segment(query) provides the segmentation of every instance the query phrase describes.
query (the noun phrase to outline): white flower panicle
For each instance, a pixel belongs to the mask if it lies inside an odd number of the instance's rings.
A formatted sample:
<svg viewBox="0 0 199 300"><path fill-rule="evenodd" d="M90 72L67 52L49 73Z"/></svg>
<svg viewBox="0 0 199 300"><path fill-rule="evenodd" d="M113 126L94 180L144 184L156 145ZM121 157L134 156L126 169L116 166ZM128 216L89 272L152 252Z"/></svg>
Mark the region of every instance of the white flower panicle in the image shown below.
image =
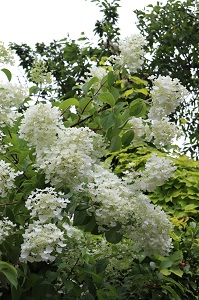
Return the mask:
<svg viewBox="0 0 199 300"><path fill-rule="evenodd" d="M68 204L70 200L59 197L62 195L58 195L52 187L46 188L42 190L41 189L37 189L31 193L31 194L26 201L25 205L28 210L30 210L30 214L33 219L38 218L41 224L42 223L52 220L50 219L61 220L63 219L63 212L62 214L63 209L67 207L67 202Z"/></svg>
<svg viewBox="0 0 199 300"><path fill-rule="evenodd" d="M163 255L168 253L172 247L169 232L172 227L165 213L160 208L153 205L147 197L140 192L131 191L131 187L124 181L119 178L110 171L105 169L100 165L96 167L96 171L93 175L93 180L88 183L87 190L88 194L91 198L89 212L93 212L100 230L103 231L115 227L118 223L122 224L122 232L126 235L134 240L135 244L135 250L139 251L143 250L150 255L155 253ZM143 230L143 236L141 239L142 233L141 227ZM149 230L147 230L147 223L149 226ZM128 225L131 221L133 225Z"/></svg>
<svg viewBox="0 0 199 300"><path fill-rule="evenodd" d="M83 238L84 240L84 236L83 231L78 229L71 225L67 223L63 223L62 226L64 229L67 236L68 237L74 242L80 242Z"/></svg>
<svg viewBox="0 0 199 300"><path fill-rule="evenodd" d="M168 118L163 118L160 120L154 120L151 125L152 134L154 139L154 142L153 142L156 147L157 148L161 148L168 145L175 144L176 141L181 137L183 133L181 129L175 124L172 122L170 122Z"/></svg>
<svg viewBox="0 0 199 300"><path fill-rule="evenodd" d="M155 187L163 185L165 181L174 176L174 171L176 170L176 166L174 166L172 161L168 158L162 157L157 156L154 152L151 156L146 162L144 171L136 172L129 172L126 174L128 183L129 183L131 178L133 182L132 190L140 190L145 191L152 192L157 188Z"/></svg>
<svg viewBox="0 0 199 300"><path fill-rule="evenodd" d="M3 142L5 136L7 136L3 133L4 132L0 130L0 149L1 153L5 154L6 153L6 149L11 146L12 146L12 143L9 143L5 144L4 141Z"/></svg>
<svg viewBox="0 0 199 300"><path fill-rule="evenodd" d="M0 42L0 64L7 64L14 65L14 51L12 49L8 48L6 48L4 43L1 40Z"/></svg>
<svg viewBox="0 0 199 300"><path fill-rule="evenodd" d="M139 193L137 196L137 210L135 207L136 222L136 226L129 226L129 230L128 235L135 241L135 245L133 249L134 251L139 252L140 250L144 250L145 254L149 256L153 254L168 255L172 248L173 248L172 244L172 240L170 237L170 230L172 229L172 225L168 219L166 215L159 206L155 206L151 204L149 199L144 195Z"/></svg>
<svg viewBox="0 0 199 300"><path fill-rule="evenodd" d="M20 261L25 262L38 262L42 261L49 262L53 262L56 258L59 253L62 253L63 248L66 246L65 242L64 233L56 225L51 223L45 224L41 224L37 222L32 223L34 224L30 224L23 235L24 242L21 244L21 248Z"/></svg>
<svg viewBox="0 0 199 300"><path fill-rule="evenodd" d="M4 126L8 125L12 126L14 121L22 114L18 114L17 110L23 102L28 95L28 93L26 89L21 85L0 82L0 126L2 127L6 127Z"/></svg>
<svg viewBox="0 0 199 300"><path fill-rule="evenodd" d="M29 107L24 114L24 117L21 123L19 130L19 137L27 141L30 146L39 147L44 147L47 145L51 145L56 139L57 141L57 136L60 130L63 126L61 119L61 114L58 108L53 106L49 103L40 103Z"/></svg>
<svg viewBox="0 0 199 300"><path fill-rule="evenodd" d="M188 95L189 94L186 88L180 84L180 81L176 78L173 79L168 76L163 76L159 75L158 78L153 80L153 86L151 91L152 105L149 111L148 116L150 119L155 120L159 120L175 111L175 110L179 105Z"/></svg>
<svg viewBox="0 0 199 300"><path fill-rule="evenodd" d="M19 175L23 173L19 171L16 172L11 166L10 163L6 163L5 161L1 160L0 161L0 197L5 197L8 195L9 191L15 187L15 178Z"/></svg>
<svg viewBox="0 0 199 300"><path fill-rule="evenodd" d="M98 67L94 66L89 69L89 73L85 74L87 75L91 78L92 77L96 77L100 80L102 80L104 76L105 77L107 74L107 72L105 68L101 67Z"/></svg>
<svg viewBox="0 0 199 300"><path fill-rule="evenodd" d="M122 224L127 224L130 217L133 217L133 199L129 200L130 196L130 191L122 183L121 179L109 170L107 170L100 165L96 166L92 176L93 177L90 181L87 186L87 191L91 199L90 207L89 211L95 213L96 220L101 230L106 227L115 227L119 221Z"/></svg>
<svg viewBox="0 0 199 300"><path fill-rule="evenodd" d="M60 130L57 142L53 143L48 147L36 150L36 167L43 171L45 173L47 182L51 182L52 185L58 187L67 185L75 191L81 189L81 185L89 178L93 164L97 163L102 156L104 155L105 151L105 145L103 140L101 136L95 133L88 128L65 128L64 130Z"/></svg>
<svg viewBox="0 0 199 300"><path fill-rule="evenodd" d="M169 119L165 117L160 120L152 120L148 119L144 120L141 118L133 117L132 116L128 122L134 132L134 136L133 143L135 144L139 144L144 142L144 141L148 142L152 142L156 147L156 148L160 148L173 144L177 141L178 138L182 136L182 132L177 125L169 121Z"/></svg>
<svg viewBox="0 0 199 300"><path fill-rule="evenodd" d="M128 123L131 127L134 133L134 136L133 143L136 144L142 143L144 141L150 142L152 140L153 136L151 129L149 125L150 125L150 121L146 120L144 120L140 117L138 118L133 116L129 119Z"/></svg>
<svg viewBox="0 0 199 300"><path fill-rule="evenodd" d="M40 85L47 83L48 84L52 83L52 73L50 72L48 72L46 64L42 61L38 59L36 59L33 64L33 66L30 72L30 79L37 84Z"/></svg>
<svg viewBox="0 0 199 300"><path fill-rule="evenodd" d="M128 37L127 37L119 42L120 56L116 58L116 61L121 65L126 65L130 72L134 73L138 72L136 71L141 68L144 61L145 52L143 48L143 46L147 44L147 43L144 37L140 34L135 34Z"/></svg>
<svg viewBox="0 0 199 300"><path fill-rule="evenodd" d="M14 233L14 229L16 225L12 222L6 217L5 217L1 220L0 221L0 244L5 240L7 236L9 236Z"/></svg>

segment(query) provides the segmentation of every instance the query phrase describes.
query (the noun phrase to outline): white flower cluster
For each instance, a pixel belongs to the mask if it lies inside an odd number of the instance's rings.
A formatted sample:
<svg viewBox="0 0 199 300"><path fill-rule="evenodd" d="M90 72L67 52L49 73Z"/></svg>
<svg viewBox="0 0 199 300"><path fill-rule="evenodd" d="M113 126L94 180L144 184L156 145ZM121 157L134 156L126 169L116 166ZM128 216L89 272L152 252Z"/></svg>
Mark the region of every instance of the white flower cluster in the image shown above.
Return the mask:
<svg viewBox="0 0 199 300"><path fill-rule="evenodd" d="M84 182L87 181L90 175L93 163L94 165L104 153L104 144L101 136L94 133L88 128L67 128L60 132L58 137L57 142L53 143L50 147L42 148L40 152L39 149L36 154L36 165L39 169L43 170L46 176L47 183L50 181L53 186L59 187L63 185L67 185L73 190L79 190Z"/></svg>
<svg viewBox="0 0 199 300"><path fill-rule="evenodd" d="M51 188L46 188L42 190L40 189L36 189L36 191L33 191L26 201L25 205L28 210L30 210L30 214L33 219L38 218L41 224L51 220L52 219L57 220L61 220L63 219L62 210L67 207L67 204L70 200L59 197L55 191L54 188L50 187Z"/></svg>
<svg viewBox="0 0 199 300"><path fill-rule="evenodd" d="M19 137L27 141L30 146L37 147L41 148L52 144L57 138L58 133L63 125L61 121L61 114L57 107L52 107L51 103L38 103L40 104L30 106L24 114L24 117L21 123L19 131Z"/></svg>
<svg viewBox="0 0 199 300"><path fill-rule="evenodd" d="M65 128L60 118L60 113L56 107L51 107L51 104L39 104L29 108L24 114L24 118L19 130L20 137L28 141L29 145L36 147L36 167L44 172L46 176L46 182L50 181L53 186L59 187L64 184L75 190L81 189L82 183L89 178L92 166L94 164L105 154L105 145L102 137L88 128Z"/></svg>
<svg viewBox="0 0 199 300"><path fill-rule="evenodd" d="M12 126L17 117L21 116L20 115L17 111L17 110L27 96L28 94L27 90L21 85L0 82L0 126L2 127L6 127L4 126L8 125Z"/></svg>
<svg viewBox="0 0 199 300"><path fill-rule="evenodd" d="M3 133L4 132L0 130L0 152L4 154L6 153L6 149L10 146L12 146L12 143L10 143L4 144L4 141L3 140L6 135Z"/></svg>
<svg viewBox="0 0 199 300"><path fill-rule="evenodd" d="M159 206L155 206L151 204L149 200L146 196L139 193L137 196L137 201L136 226L129 226L129 230L128 235L135 241L135 245L133 250L139 252L142 248L146 255L150 256L155 253L162 255L168 255L173 246L172 245L172 240L170 237L170 231L172 228L172 226L166 215Z"/></svg>
<svg viewBox="0 0 199 300"><path fill-rule="evenodd" d="M153 192L156 188L157 186L161 186L166 181L170 178L174 176L174 171L176 170L176 166L174 166L172 162L169 158L161 157L158 156L154 153L152 153L151 157L147 159L144 170L139 172L132 172L127 173L127 178L131 179L131 175L134 182L133 185L133 190L140 190L144 191Z"/></svg>
<svg viewBox="0 0 199 300"><path fill-rule="evenodd" d="M67 223L63 223L62 226L64 229L67 236L68 237L74 242L80 242L83 238L84 236L83 231L80 230L72 226Z"/></svg>
<svg viewBox="0 0 199 300"><path fill-rule="evenodd" d="M1 220L0 221L0 244L4 241L7 236L11 235L14 231L14 229L16 225L11 222L7 217L5 217Z"/></svg>
<svg viewBox="0 0 199 300"><path fill-rule="evenodd" d="M170 145L174 142L174 139L178 139L182 134L182 132L177 125L172 122L171 123L167 117L163 118L160 120L152 120L148 119L144 120L141 118L131 117L128 122L134 132L134 141L133 139L134 144L144 143L142 141L151 142L158 148L161 148Z"/></svg>
<svg viewBox="0 0 199 300"><path fill-rule="evenodd" d="M115 227L118 222L122 224L127 224L130 217L133 217L133 199L129 200L130 196L130 192L123 184L121 179L109 170L104 169L101 165L97 165L93 173L93 177L90 181L87 186L87 191L91 199L91 206L89 211L95 213L96 220L101 230L103 230L103 227Z"/></svg>
<svg viewBox="0 0 199 300"><path fill-rule="evenodd" d="M143 46L147 44L147 43L144 37L140 34L135 34L128 37L127 37L119 42L120 56L116 58L116 61L121 65L126 65L130 71L130 72L134 73L138 72L136 71L141 68L144 61L145 52L143 48Z"/></svg>
<svg viewBox="0 0 199 300"><path fill-rule="evenodd" d="M52 83L52 73L47 71L47 69L46 64L42 61L38 59L36 59L33 64L33 66L30 72L30 79L34 82L39 85L43 85L41 84L46 83L48 84Z"/></svg>
<svg viewBox="0 0 199 300"><path fill-rule="evenodd" d="M3 42L1 40L0 43L0 64L7 64L14 65L14 51L9 48L6 48Z"/></svg>
<svg viewBox="0 0 199 300"><path fill-rule="evenodd" d="M129 237L133 239L135 243L135 251L143 250L149 255L154 253L163 255L168 254L172 247L169 232L172 226L167 217L160 207L155 207L146 196L139 192L135 192L136 189L130 185L126 184L126 181L119 178L110 171L105 169L101 166L97 166L96 171L93 175L93 181L89 182L87 187L89 196L91 197L89 212L93 212L100 229L103 231L109 228L115 227L119 223L123 225L121 231ZM163 183L164 178L157 183ZM171 175L168 170L167 172L167 176ZM128 225L131 221L133 225ZM156 176L157 174L157 168L156 171Z"/></svg>
<svg viewBox="0 0 199 300"><path fill-rule="evenodd" d="M16 172L10 165L10 163L6 163L4 160L0 160L0 197L6 197L10 190L15 187L15 182L14 184L15 178L19 175L23 173L19 171Z"/></svg>
<svg viewBox="0 0 199 300"><path fill-rule="evenodd" d="M153 80L153 86L151 92L152 101L152 105L147 116L151 119L155 120L159 120L175 111L175 110L184 99L188 96L188 92L185 87L181 85L179 80L177 78L173 79L168 76L163 76L159 75L158 78Z"/></svg>
<svg viewBox="0 0 199 300"><path fill-rule="evenodd" d="M21 245L21 250L20 261L25 262L37 262L42 261L51 262L55 260L58 254L62 252L63 248L66 246L65 242L64 233L56 225L51 223L45 224L41 224L38 222L34 222L30 224L23 235L24 241Z"/></svg>

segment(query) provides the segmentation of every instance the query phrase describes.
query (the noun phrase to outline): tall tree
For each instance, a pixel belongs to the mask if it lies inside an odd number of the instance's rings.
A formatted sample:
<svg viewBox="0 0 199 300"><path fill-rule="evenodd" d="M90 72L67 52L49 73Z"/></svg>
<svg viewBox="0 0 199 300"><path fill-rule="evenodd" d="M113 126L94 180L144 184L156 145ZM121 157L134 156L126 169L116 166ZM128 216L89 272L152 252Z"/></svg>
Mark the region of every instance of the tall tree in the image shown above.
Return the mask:
<svg viewBox="0 0 199 300"><path fill-rule="evenodd" d="M150 55L150 59L145 63L145 70L148 74L156 76L160 74L164 76L169 75L173 78L178 78L181 82L191 93L191 97L177 109L177 113L172 115L171 118L175 121L181 123L182 126L186 135L189 139L189 143L185 146L184 150L185 152L190 151L192 156L198 156L199 152L199 121L198 104L199 66L199 14L197 1L193 0L180 1L172 0L168 0L165 5L159 2L155 5L149 5L144 9L135 11L138 18L138 22L137 26L148 42L147 50Z"/></svg>

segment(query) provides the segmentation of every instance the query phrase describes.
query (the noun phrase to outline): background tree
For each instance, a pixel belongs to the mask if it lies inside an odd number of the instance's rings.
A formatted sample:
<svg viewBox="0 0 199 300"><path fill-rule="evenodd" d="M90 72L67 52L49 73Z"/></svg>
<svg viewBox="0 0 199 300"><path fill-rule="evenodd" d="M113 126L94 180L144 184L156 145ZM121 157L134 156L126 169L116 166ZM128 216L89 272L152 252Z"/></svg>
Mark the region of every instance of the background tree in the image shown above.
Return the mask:
<svg viewBox="0 0 199 300"><path fill-rule="evenodd" d="M164 6L160 1L155 5L148 5L144 10L136 10L138 21L137 25L140 31L148 41L146 48L150 56L145 65L145 71L150 75L156 76L160 74L165 76L169 75L173 78L178 78L181 82L191 93L191 97L185 102L180 105L175 114L170 116L175 122L180 123L188 140L184 148L185 153L189 151L193 157L198 157L199 153L199 124L198 105L199 65L199 14L197 1L193 0L180 1L168 0Z"/></svg>

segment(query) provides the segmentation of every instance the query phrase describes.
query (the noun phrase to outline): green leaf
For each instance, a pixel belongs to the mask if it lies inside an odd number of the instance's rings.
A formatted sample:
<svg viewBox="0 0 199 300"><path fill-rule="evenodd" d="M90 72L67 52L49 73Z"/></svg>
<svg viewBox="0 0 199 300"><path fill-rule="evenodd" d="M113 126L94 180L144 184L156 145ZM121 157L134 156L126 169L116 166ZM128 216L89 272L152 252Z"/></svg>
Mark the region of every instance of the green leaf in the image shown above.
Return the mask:
<svg viewBox="0 0 199 300"><path fill-rule="evenodd" d="M162 269L161 268L160 273L166 276L169 276L171 273L171 271L167 269Z"/></svg>
<svg viewBox="0 0 199 300"><path fill-rule="evenodd" d="M117 227L112 228L108 231L105 234L105 238L106 236L107 241L113 244L119 243L122 239L122 234L119 232L120 226L115 226Z"/></svg>
<svg viewBox="0 0 199 300"><path fill-rule="evenodd" d="M180 277L184 276L183 275L183 271L178 267L179 268L171 268L170 271L176 275Z"/></svg>
<svg viewBox="0 0 199 300"><path fill-rule="evenodd" d="M108 110L104 111L101 115L100 119L102 127L105 130L107 130L113 126L117 117L116 117L112 111Z"/></svg>
<svg viewBox="0 0 199 300"><path fill-rule="evenodd" d="M83 85L82 89L85 94L87 94L89 90L94 83L99 82L99 79L96 77L91 78L88 82L87 82Z"/></svg>
<svg viewBox="0 0 199 300"><path fill-rule="evenodd" d="M126 147L130 144L134 137L134 133L133 130L129 130L125 132L122 137L122 144Z"/></svg>
<svg viewBox="0 0 199 300"><path fill-rule="evenodd" d="M6 76L9 82L11 81L12 77L12 73L7 69L4 68L0 70L6 75Z"/></svg>
<svg viewBox="0 0 199 300"><path fill-rule="evenodd" d="M110 151L111 152L115 152L121 149L122 145L122 141L120 137L118 136L114 136L111 140Z"/></svg>
<svg viewBox="0 0 199 300"><path fill-rule="evenodd" d="M115 76L113 71L110 71L108 74L107 79L109 88L110 87L111 87L115 81Z"/></svg>
<svg viewBox="0 0 199 300"><path fill-rule="evenodd" d="M114 96L110 93L109 92L105 92L100 94L99 94L98 98L99 100L108 104L112 107L115 105L115 100Z"/></svg>
<svg viewBox="0 0 199 300"><path fill-rule="evenodd" d="M105 271L107 266L108 266L109 262L110 261L106 258L102 259L97 260L96 265L96 271L97 275L99 273L101 273Z"/></svg>
<svg viewBox="0 0 199 300"><path fill-rule="evenodd" d="M176 300L180 300L181 299L177 293L176 293L174 289L173 289L169 286L164 286L161 288L165 289L170 292L170 293L174 298Z"/></svg>
<svg viewBox="0 0 199 300"><path fill-rule="evenodd" d="M0 261L0 270L5 276L12 286L13 285L16 289L18 284L17 277L17 270L10 264L6 262Z"/></svg>
<svg viewBox="0 0 199 300"><path fill-rule="evenodd" d="M146 105L142 99L137 99L133 101L130 105L130 115L133 116L139 117L143 116L146 112Z"/></svg>
<svg viewBox="0 0 199 300"><path fill-rule="evenodd" d="M69 107L74 105L75 106L79 106L79 101L75 98L70 98L68 99L67 99L60 104L59 107L60 110L64 110L68 108Z"/></svg>
<svg viewBox="0 0 199 300"><path fill-rule="evenodd" d="M164 260L162 261L161 262L159 268L162 269L166 269L171 266L172 266L173 262L170 260Z"/></svg>

